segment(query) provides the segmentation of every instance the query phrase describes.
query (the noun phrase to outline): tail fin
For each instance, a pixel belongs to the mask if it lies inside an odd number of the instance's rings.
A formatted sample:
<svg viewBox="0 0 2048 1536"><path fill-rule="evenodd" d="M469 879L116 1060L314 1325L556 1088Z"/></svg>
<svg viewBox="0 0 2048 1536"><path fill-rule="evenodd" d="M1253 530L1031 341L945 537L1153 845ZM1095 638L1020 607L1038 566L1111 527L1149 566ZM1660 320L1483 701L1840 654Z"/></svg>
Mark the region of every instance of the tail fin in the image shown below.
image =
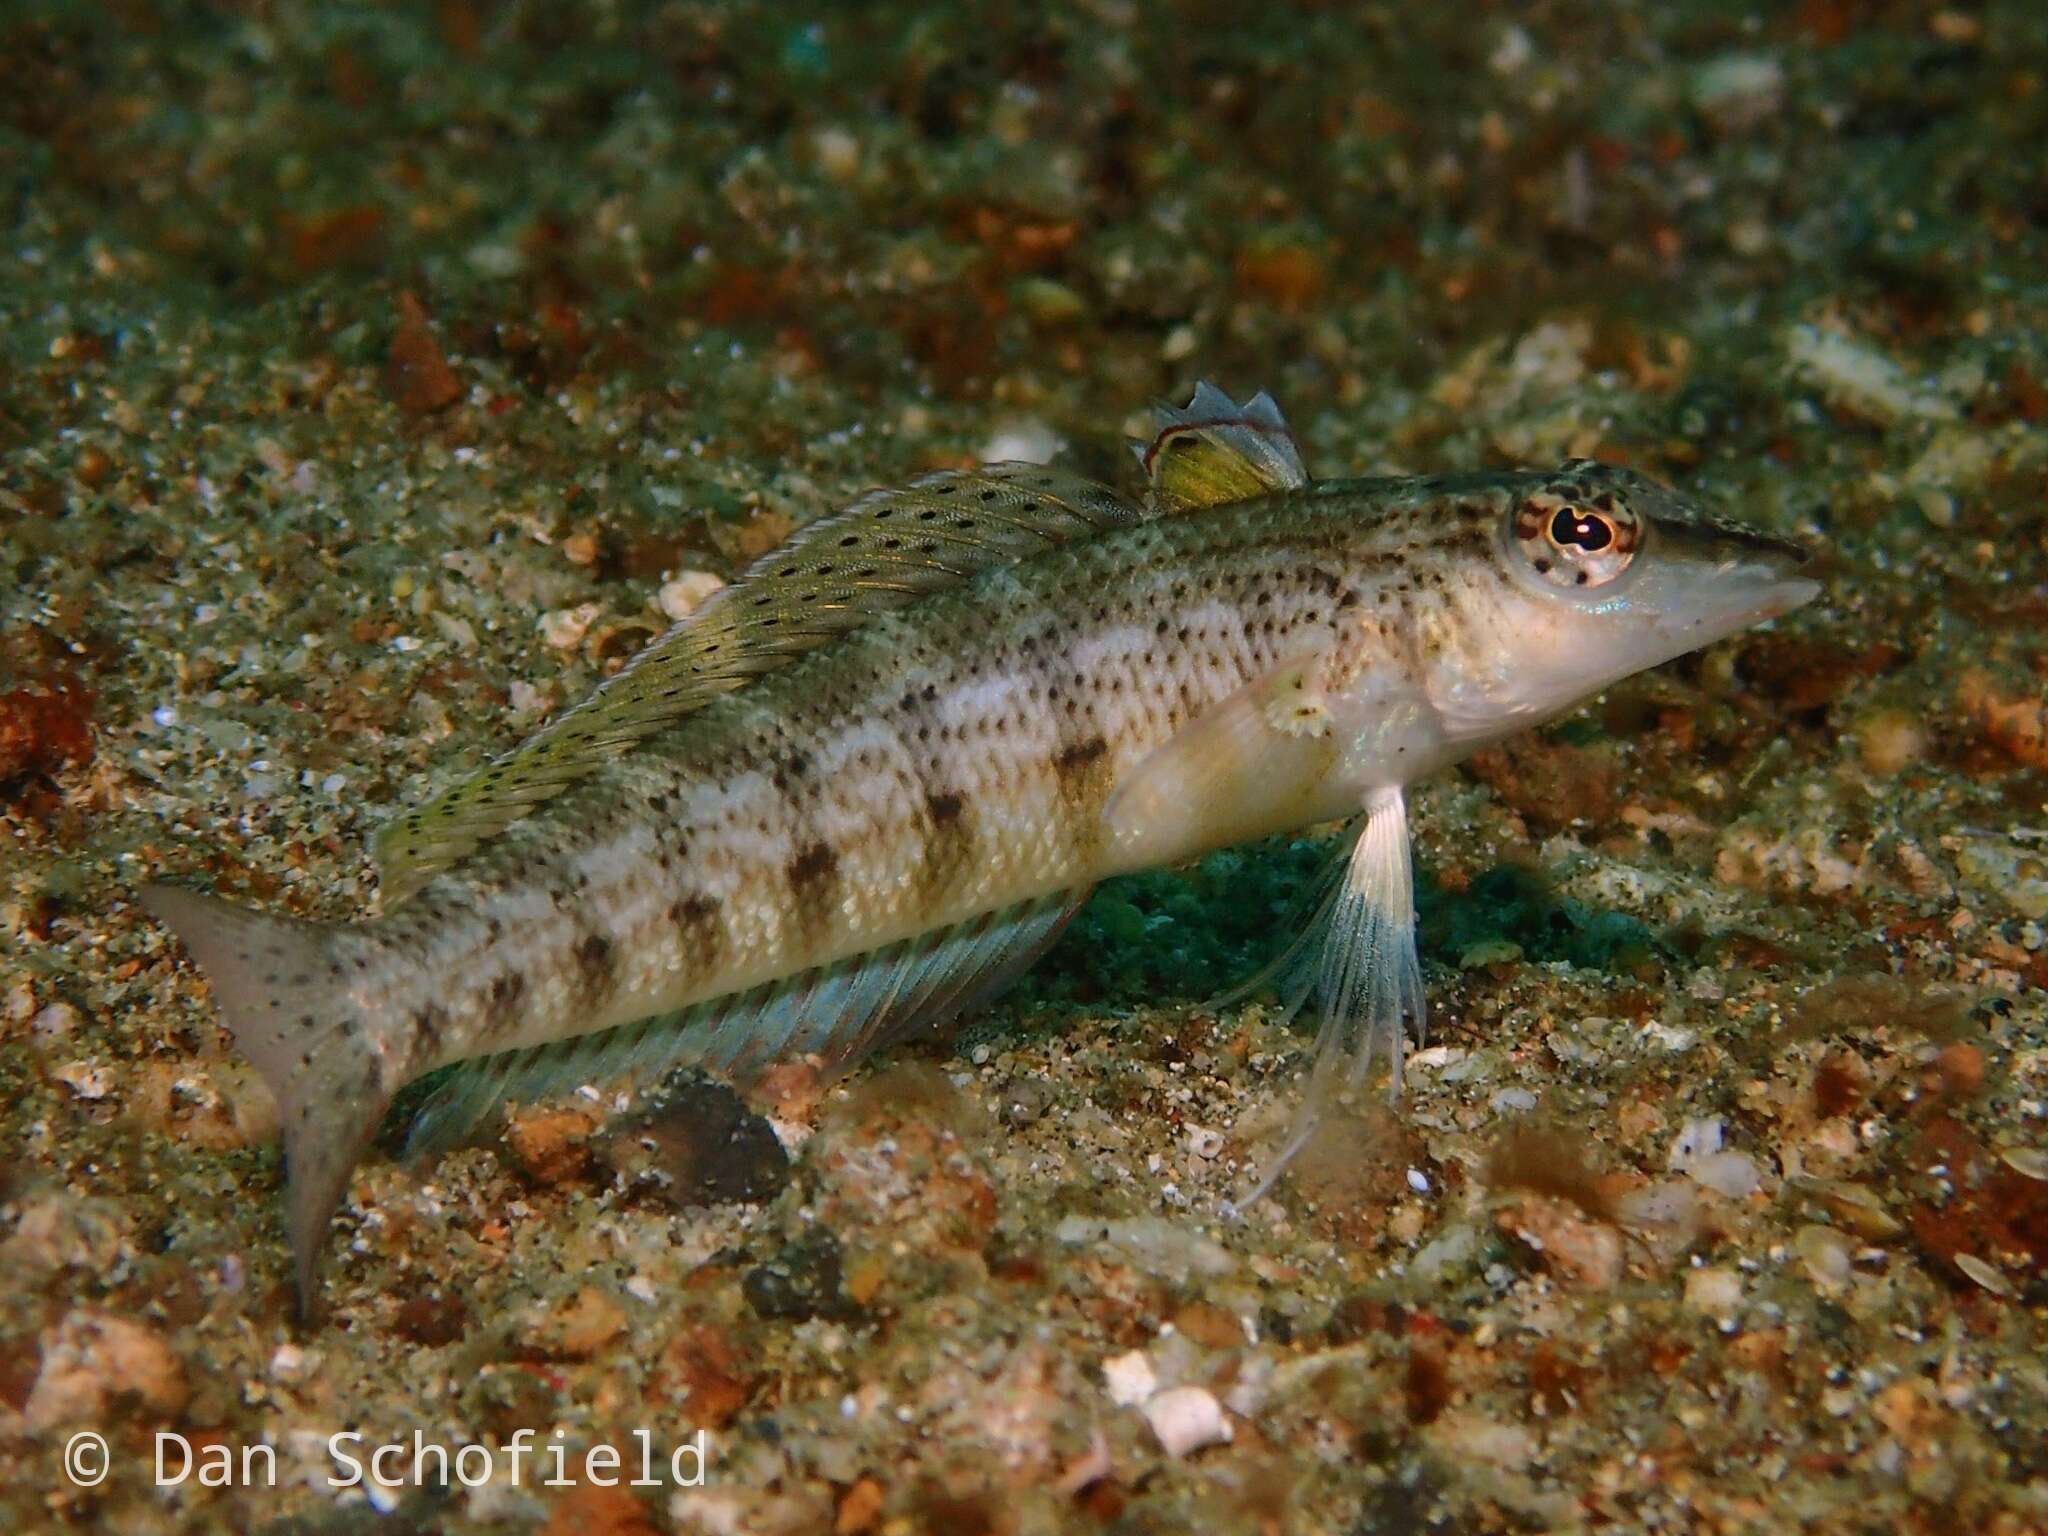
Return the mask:
<svg viewBox="0 0 2048 1536"><path fill-rule="evenodd" d="M398 1085L374 1051L344 981L344 960L352 961L365 941L353 930L255 912L180 887L153 883L140 892L145 909L174 930L208 975L218 1007L240 1050L258 1069L278 1101L284 1134L288 1221L302 1319L313 1317L317 1264L329 1221L342 1200L349 1175L370 1141Z"/></svg>

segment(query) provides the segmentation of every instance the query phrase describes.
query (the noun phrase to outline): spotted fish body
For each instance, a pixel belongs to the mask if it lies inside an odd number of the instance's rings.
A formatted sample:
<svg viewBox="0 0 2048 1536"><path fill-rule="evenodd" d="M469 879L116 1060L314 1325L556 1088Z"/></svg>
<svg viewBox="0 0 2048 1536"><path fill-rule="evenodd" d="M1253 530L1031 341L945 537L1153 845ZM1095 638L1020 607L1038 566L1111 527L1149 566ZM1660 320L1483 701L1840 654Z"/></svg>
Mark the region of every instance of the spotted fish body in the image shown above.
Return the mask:
<svg viewBox="0 0 2048 1536"><path fill-rule="evenodd" d="M1094 883L1268 833L1367 812L1348 876L1326 919L1325 1023L1316 1104L1421 1017L1407 898L1400 787L1501 735L1562 711L1605 683L1805 599L1790 546L1702 519L1638 476L1583 463L1555 472L1309 483L1270 400L1239 407L1205 387L1146 452L1153 490L1145 508L1059 472L1002 465L876 494L763 563L557 728L396 827L384 849L390 910L355 926L308 925L242 911L169 885L146 894L207 967L238 1040L282 1097L299 1279L310 1296L320 1240L350 1170L396 1089L434 1067L470 1062L444 1099L446 1130L507 1091L689 1060L738 1075L798 1052L843 1064L906 1029L954 1014L1030 962ZM1668 571L1593 577L1643 543L1667 546ZM1634 589L1637 608L1578 589ZM1554 545L1567 512L1585 537Z"/></svg>
<svg viewBox="0 0 2048 1536"><path fill-rule="evenodd" d="M990 912L1267 831L1345 814L1348 803L1319 804L1313 783L1297 785L1300 810L1255 827L1212 827L1205 817L1147 829L1142 860L1124 856L1103 813L1119 782L1192 719L1303 651L1325 652L1338 668L1378 662L1412 676L1415 656L1376 651L1377 636L1343 618L1357 607L1414 601L1409 571L1428 567L1438 548L1394 522L1348 580L1338 533L1387 501L1388 487L1366 485L1217 516L1148 522L986 577L903 618L885 618L692 718L688 725L609 765L369 930L405 954L421 1024L407 1052L410 1071L559 1038L566 1018L598 1030L843 959ZM1466 535L1483 538L1495 496L1464 501ZM451 998L440 979L465 975L479 984Z"/></svg>

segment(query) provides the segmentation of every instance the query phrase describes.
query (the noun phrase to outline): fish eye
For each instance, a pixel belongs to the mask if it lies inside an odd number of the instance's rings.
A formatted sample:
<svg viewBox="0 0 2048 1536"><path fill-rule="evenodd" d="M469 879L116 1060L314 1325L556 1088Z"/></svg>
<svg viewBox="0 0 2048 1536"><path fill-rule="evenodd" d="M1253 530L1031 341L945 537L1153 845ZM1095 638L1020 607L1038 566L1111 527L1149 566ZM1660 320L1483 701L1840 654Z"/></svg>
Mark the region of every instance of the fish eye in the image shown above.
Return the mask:
<svg viewBox="0 0 2048 1536"><path fill-rule="evenodd" d="M1549 490L1532 494L1514 509L1513 540L1534 573L1548 584L1573 591L1599 587L1615 580L1631 563L1642 536L1641 523L1632 511L1611 493L1603 493L1589 501Z"/></svg>
<svg viewBox="0 0 2048 1536"><path fill-rule="evenodd" d="M1553 517L1549 531L1550 541L1561 548L1570 545L1589 553L1597 552L1613 543L1615 535L1612 525L1604 516L1567 506L1559 510Z"/></svg>

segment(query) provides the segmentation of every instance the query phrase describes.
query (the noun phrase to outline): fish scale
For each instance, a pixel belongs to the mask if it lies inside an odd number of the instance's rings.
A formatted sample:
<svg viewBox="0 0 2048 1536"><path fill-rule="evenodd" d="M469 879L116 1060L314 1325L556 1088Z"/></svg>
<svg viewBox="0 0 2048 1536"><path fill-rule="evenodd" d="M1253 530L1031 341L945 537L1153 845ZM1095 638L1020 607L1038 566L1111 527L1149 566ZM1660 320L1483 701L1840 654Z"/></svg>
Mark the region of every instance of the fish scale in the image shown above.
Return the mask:
<svg viewBox="0 0 2048 1536"><path fill-rule="evenodd" d="M1383 1058L1398 1088L1402 1039L1421 1024L1403 789L1491 740L1563 712L1606 683L1806 600L1815 584L1789 575L1803 551L1711 517L1629 471L1575 461L1556 470L1310 483L1277 408L1263 394L1241 406L1204 385L1140 453L1151 485L1143 507L1065 473L1022 464L944 473L864 497L768 556L540 735L396 822L378 840L387 911L359 925L302 925L159 884L144 894L207 968L230 1028L281 1099L297 1280L310 1305L322 1232L391 1094L421 1072L458 1063L415 1129L427 1146L446 1142L500 1098L608 1076L643 1082L682 1061L743 1076L798 1048L841 1067L906 1030L949 1018L1029 965L1096 882L1275 831L1362 817L1318 926L1323 1021L1302 1112L1266 1183Z"/></svg>

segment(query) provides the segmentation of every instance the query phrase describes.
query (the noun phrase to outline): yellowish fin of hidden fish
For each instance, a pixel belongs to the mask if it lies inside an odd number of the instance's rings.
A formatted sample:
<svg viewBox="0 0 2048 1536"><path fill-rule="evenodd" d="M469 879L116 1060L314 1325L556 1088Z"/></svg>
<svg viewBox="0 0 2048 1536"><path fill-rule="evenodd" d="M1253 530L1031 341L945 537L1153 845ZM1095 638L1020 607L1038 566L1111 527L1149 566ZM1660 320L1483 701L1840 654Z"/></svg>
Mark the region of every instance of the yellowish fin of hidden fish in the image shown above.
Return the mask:
<svg viewBox="0 0 2048 1536"><path fill-rule="evenodd" d="M358 924L311 924L249 911L173 885L143 892L208 973L223 1018L282 1104L291 1242L303 1305L313 1304L322 1240L352 1171L398 1087L435 1068L456 1067L413 1128L423 1152L447 1143L497 1103L602 1079L640 1085L685 1062L740 1078L794 1055L845 1068L881 1044L971 1010L1031 963L1097 882L1269 833L1354 817L1346 858L1306 939L1322 1023L1301 1115L1265 1182L1383 1059L1396 1087L1404 1036L1423 1021L1403 790L1483 745L1559 714L1613 681L1799 605L1815 594L1796 545L1713 518L1636 473L1580 460L1549 470L1314 482L1270 398L1239 404L1205 383L1138 453L1149 477L1145 502L1041 465L990 465L871 493L761 560L584 702L516 750L394 823L378 841L384 911Z"/></svg>

